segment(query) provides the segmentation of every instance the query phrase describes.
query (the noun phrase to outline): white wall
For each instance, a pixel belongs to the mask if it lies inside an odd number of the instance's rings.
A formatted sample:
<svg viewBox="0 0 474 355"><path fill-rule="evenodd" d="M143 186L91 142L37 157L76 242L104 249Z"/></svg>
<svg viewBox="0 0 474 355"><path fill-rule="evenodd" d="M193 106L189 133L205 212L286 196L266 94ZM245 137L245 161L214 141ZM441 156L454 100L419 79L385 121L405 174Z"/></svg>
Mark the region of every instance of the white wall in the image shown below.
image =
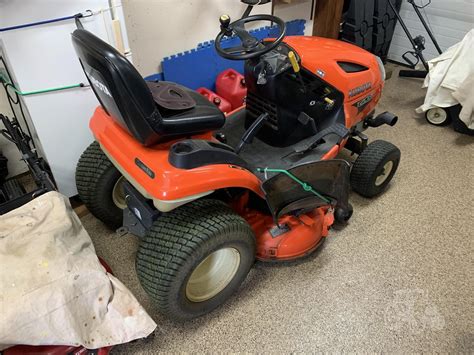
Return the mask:
<svg viewBox="0 0 474 355"><path fill-rule="evenodd" d="M125 19L131 49L134 54L134 64L143 76L161 72L161 62L163 58L196 47L198 43L214 39L219 31L219 17L223 14L229 14L232 19L238 19L247 6L236 0L122 0L124 9ZM271 13L271 4L257 6L254 13Z"/></svg>
<svg viewBox="0 0 474 355"><path fill-rule="evenodd" d="M60 191L68 196L76 194L74 175L75 167L80 155L93 139L88 127L89 119L98 103L90 88L81 88L23 97L47 159L51 167ZM87 82L71 43L70 35L75 29L74 20L55 23L0 33L2 40L16 84L22 92ZM0 0L1 26L10 26L57 17L67 16L90 9L95 11L108 6L108 0L25 0L21 1L11 0ZM111 16L107 10L102 18L101 14L82 20L84 27L106 40L110 31ZM122 30L126 38L125 26ZM117 9L121 16L121 7Z"/></svg>
<svg viewBox="0 0 474 355"><path fill-rule="evenodd" d="M474 0L432 0L431 4L421 11L428 20L432 30L442 50L444 50L460 41L468 31L474 27ZM424 29L412 6L403 0L400 15L405 22L413 37L422 34L426 39L426 49L423 53L427 60L439 56L427 33ZM389 58L403 63L402 54L409 50L413 50L409 41L405 33L398 23L394 34L389 54ZM415 0L418 5L426 4L428 0Z"/></svg>
<svg viewBox="0 0 474 355"><path fill-rule="evenodd" d="M312 0L293 0L288 3L277 0L273 0L277 2L275 4L274 15L279 17L286 21L289 21L297 19L302 19L306 20L305 29L305 35L312 36L313 22L311 18L311 8Z"/></svg>
<svg viewBox="0 0 474 355"><path fill-rule="evenodd" d="M161 61L165 57L194 48L201 42L213 40L219 32L219 17L223 14L229 14L232 20L238 20L247 6L238 0L123 0L125 19L131 48L134 55L134 64L143 76L161 72ZM292 4L285 4L277 1L275 5L275 15L282 17L286 21L297 19L310 19L311 0L293 0ZM254 7L252 14L271 14L271 3ZM306 32L311 35L312 27L311 23L306 25ZM262 22L255 27L265 26L269 23Z"/></svg>

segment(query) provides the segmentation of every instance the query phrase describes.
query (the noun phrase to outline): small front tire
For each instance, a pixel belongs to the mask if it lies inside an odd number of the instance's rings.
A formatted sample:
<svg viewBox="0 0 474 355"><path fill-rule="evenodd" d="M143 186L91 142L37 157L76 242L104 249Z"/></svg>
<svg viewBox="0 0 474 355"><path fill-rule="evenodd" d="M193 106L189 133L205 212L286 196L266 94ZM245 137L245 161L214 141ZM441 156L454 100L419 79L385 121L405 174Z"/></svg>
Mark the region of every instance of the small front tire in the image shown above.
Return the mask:
<svg viewBox="0 0 474 355"><path fill-rule="evenodd" d="M366 147L355 161L352 168L350 178L352 189L364 197L373 197L383 192L392 179L399 165L401 154L399 149L394 145L389 142L381 140L376 140Z"/></svg>

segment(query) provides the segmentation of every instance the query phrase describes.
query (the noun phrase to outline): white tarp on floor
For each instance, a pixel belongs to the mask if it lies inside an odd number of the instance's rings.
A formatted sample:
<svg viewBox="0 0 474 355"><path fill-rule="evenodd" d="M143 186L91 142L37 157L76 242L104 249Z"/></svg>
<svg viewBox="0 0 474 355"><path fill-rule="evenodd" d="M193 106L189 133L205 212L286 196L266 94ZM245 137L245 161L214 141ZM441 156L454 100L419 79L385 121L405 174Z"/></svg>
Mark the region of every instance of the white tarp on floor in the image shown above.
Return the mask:
<svg viewBox="0 0 474 355"><path fill-rule="evenodd" d="M467 33L462 41L451 47L438 57L428 62L429 66L429 73L425 80L423 87L428 88L424 104L415 111L421 113L435 107L448 107L460 104L464 107L460 114L460 118L466 125L470 129L474 129L474 61L473 57L474 53L474 29Z"/></svg>
<svg viewBox="0 0 474 355"><path fill-rule="evenodd" d="M91 240L66 198L57 192L50 192L39 197L25 205L0 217L0 348L13 344L42 345L81 345L87 348L97 348L126 342L147 336L155 329L156 325L131 293L118 279L107 273L98 260Z"/></svg>

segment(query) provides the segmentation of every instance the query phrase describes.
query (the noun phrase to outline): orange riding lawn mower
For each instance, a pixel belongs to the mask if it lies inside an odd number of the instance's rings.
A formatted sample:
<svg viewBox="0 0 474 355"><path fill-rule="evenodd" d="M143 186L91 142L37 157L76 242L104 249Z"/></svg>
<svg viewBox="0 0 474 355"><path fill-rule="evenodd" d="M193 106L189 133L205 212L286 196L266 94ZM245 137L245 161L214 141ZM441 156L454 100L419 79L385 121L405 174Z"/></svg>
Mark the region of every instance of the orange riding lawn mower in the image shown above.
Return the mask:
<svg viewBox="0 0 474 355"><path fill-rule="evenodd" d="M299 36L285 37L285 22L274 15L249 15L253 5L269 1L241 0L249 6L241 18L232 23L226 14L220 18L220 31L215 41L215 50L222 58L245 61L244 74L247 92L245 105L225 115L211 102L195 91L171 82L162 81L146 82L128 60L111 46L84 29L76 29L72 35L73 44L85 73L100 104L89 122L95 140L82 155L77 166L76 181L79 195L91 213L111 228L134 234L141 237L135 264L140 282L161 312L175 319L188 319L208 313L236 293L256 259L273 262L294 260L308 255L321 245L334 222L346 223L353 213L348 198L350 187L363 196L372 197L382 192L393 178L400 161L400 150L391 143L380 140L369 143L363 132L367 128L395 124L398 118L388 111L375 116L375 107L381 96L386 74L380 58L356 46L332 39ZM258 40L245 27L259 21L271 22L279 32L275 38ZM343 147L358 156L354 162L336 158ZM242 44L229 48L224 45L226 39L235 36Z"/></svg>

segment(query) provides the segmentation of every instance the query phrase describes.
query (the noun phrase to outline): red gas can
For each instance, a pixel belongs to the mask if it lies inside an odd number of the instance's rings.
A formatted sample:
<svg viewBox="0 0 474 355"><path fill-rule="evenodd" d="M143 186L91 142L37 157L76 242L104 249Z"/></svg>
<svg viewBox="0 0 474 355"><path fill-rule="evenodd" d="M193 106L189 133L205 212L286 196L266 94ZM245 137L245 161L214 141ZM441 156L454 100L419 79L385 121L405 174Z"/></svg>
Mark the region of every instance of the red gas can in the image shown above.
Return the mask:
<svg viewBox="0 0 474 355"><path fill-rule="evenodd" d="M244 78L242 74L233 69L228 69L218 74L216 81L216 90L217 94L223 97L229 101L232 106L232 111L243 105L245 97L247 94L247 90Z"/></svg>
<svg viewBox="0 0 474 355"><path fill-rule="evenodd" d="M204 87L199 88L195 90L205 97L211 102L215 104L222 112L226 113L232 111L232 107L229 101L219 95L208 89Z"/></svg>

